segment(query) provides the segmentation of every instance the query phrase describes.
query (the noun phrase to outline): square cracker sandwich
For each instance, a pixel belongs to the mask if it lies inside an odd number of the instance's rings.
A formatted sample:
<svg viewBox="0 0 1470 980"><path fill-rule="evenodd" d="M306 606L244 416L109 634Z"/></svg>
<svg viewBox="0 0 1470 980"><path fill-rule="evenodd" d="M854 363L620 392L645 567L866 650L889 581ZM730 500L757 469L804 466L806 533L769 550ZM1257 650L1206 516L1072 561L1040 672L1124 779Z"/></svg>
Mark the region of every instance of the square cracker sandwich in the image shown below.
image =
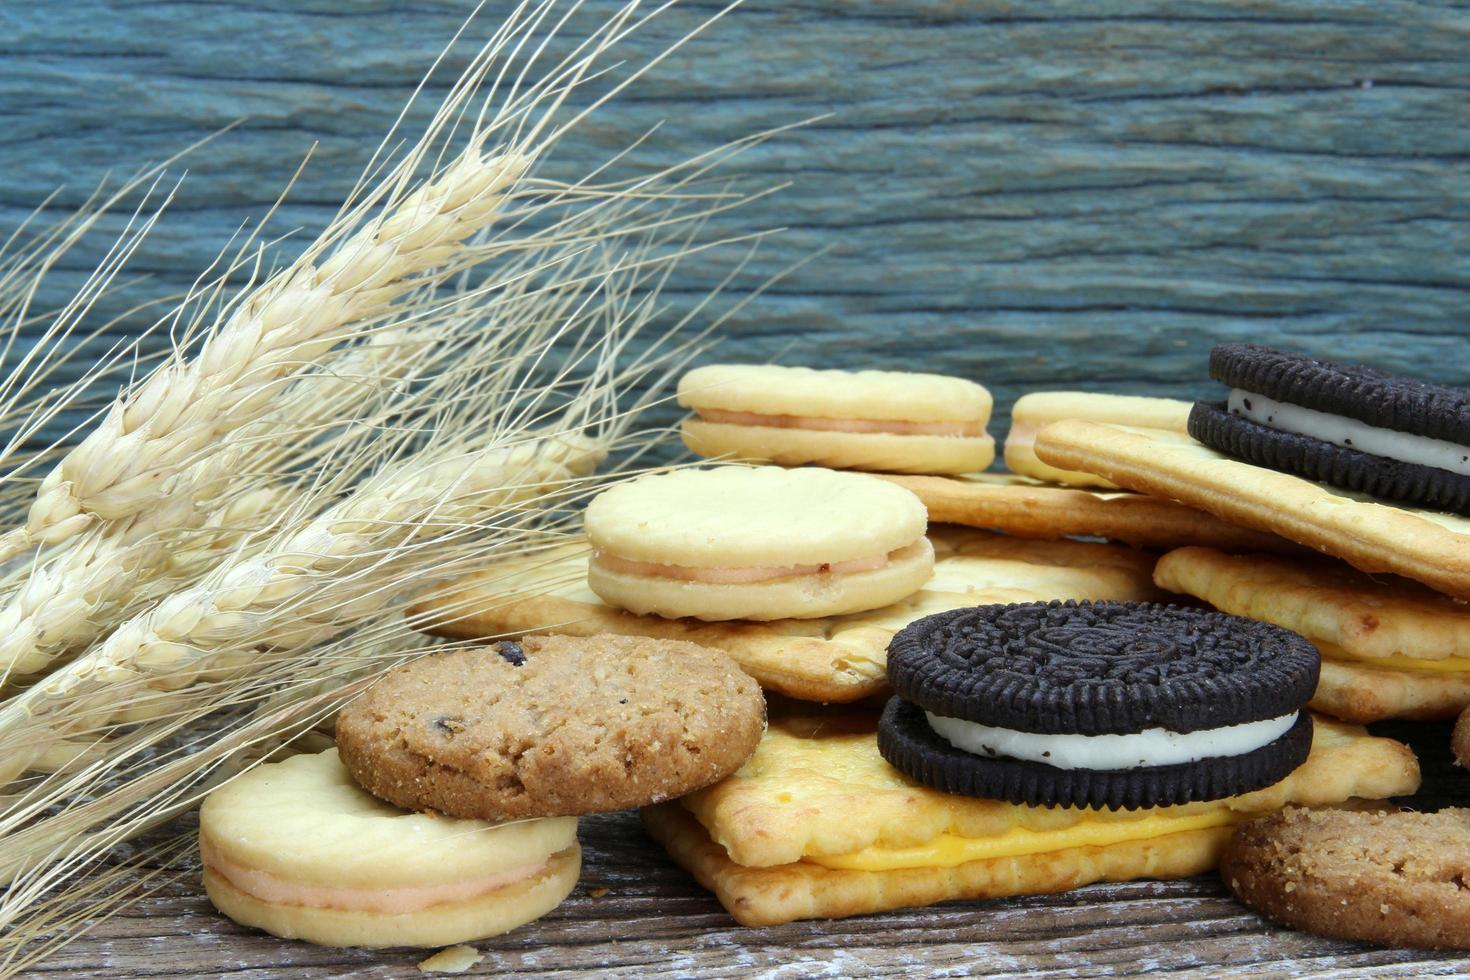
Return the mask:
<svg viewBox="0 0 1470 980"><path fill-rule="evenodd" d="M1319 719L1309 760L1279 784L1222 800L1131 811L1029 806L944 794L915 783L887 764L878 753L871 716L834 718L793 717L773 723L751 760L737 774L714 786L643 811L646 828L745 926L772 925L800 919L845 917L957 899L981 899L1062 891L1098 881L1183 877L1213 868L1235 825L1252 815L1293 803L1315 805L1412 793L1420 781L1413 752L1398 742L1369 736L1360 728Z"/></svg>
<svg viewBox="0 0 1470 980"><path fill-rule="evenodd" d="M1470 599L1470 518L1384 503L1365 496L1228 457L1182 433L1068 419L1048 426L1037 435L1036 452L1044 461L1101 474L1130 489L1177 500L1241 526L1278 535L1344 560L1365 573L1395 573L1460 599Z"/></svg>
<svg viewBox="0 0 1470 980"><path fill-rule="evenodd" d="M1158 585L1200 598L1227 612L1267 621L1306 635L1323 654L1322 676L1313 707L1353 722L1369 722L1388 718L1431 719L1451 717L1470 704L1470 597L1470 518L1389 503L1229 457L1180 433L1073 420L1050 425L1037 436L1037 452L1044 458L1103 473L1116 482L1149 493L1169 496L1257 530L1273 532L1348 564L1296 556L1230 556L1210 548L1186 548L1166 556L1157 570Z"/></svg>

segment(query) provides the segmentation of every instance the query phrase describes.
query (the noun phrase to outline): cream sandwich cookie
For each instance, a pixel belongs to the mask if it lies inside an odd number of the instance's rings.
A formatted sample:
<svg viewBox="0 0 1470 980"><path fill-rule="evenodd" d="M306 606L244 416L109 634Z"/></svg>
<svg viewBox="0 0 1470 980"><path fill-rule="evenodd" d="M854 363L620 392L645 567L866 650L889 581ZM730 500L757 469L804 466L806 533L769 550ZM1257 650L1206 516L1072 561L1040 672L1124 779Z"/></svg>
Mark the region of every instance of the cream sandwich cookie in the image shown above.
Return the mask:
<svg viewBox="0 0 1470 980"><path fill-rule="evenodd" d="M1030 392L1016 401L1012 409L1012 426L1005 439L1004 460L1009 471L1044 481L1072 486L1114 488L1113 484L1094 474L1052 466L1039 459L1034 450L1036 435L1048 424L1067 419L1084 419L1180 432L1185 431L1191 403L1164 398L1065 391Z"/></svg>
<svg viewBox="0 0 1470 980"><path fill-rule="evenodd" d="M917 591L932 574L934 554L925 534L927 515L918 497L903 488L864 476L814 468L792 470L730 466L647 476L616 486L598 495L587 508L584 527L595 553L589 564L588 587L604 601L634 613L708 620L810 618L852 613L888 605Z"/></svg>
<svg viewBox="0 0 1470 980"><path fill-rule="evenodd" d="M380 801L355 785L333 749L317 755L302 755L256 768L211 793L201 809L199 838L206 890L215 907L235 921L279 936L333 946L443 946L497 935L538 918L557 906L575 886L581 865L575 818L536 819L501 825L407 812Z"/></svg>
<svg viewBox="0 0 1470 980"><path fill-rule="evenodd" d="M820 370L770 365L711 365L690 371L678 386L678 402L696 413L682 425L685 446L703 457L723 456L792 466L812 463L835 468L908 473L958 473L985 470L994 459L994 442L985 430L992 408L991 394L979 384L955 377L907 372Z"/></svg>
<svg viewBox="0 0 1470 980"><path fill-rule="evenodd" d="M1278 782L1304 761L1311 746L1313 724L1303 708L1317 684L1319 653L1301 636L1268 624L1196 609L1141 603L1038 602L975 607L929 616L898 632L889 646L888 675L895 692L880 723L879 746L886 759L911 777L943 791L1030 804L1134 809L1215 799L1249 792Z"/></svg>

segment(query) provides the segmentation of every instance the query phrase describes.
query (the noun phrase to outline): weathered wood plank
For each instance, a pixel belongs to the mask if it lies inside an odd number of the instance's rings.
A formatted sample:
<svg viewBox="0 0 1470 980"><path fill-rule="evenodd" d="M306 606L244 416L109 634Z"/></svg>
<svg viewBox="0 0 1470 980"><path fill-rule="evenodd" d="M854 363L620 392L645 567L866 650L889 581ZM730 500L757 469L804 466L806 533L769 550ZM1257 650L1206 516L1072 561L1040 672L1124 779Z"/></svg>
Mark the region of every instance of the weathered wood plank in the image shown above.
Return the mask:
<svg viewBox="0 0 1470 980"><path fill-rule="evenodd" d="M885 5L830 1L745 4L566 141L548 167L571 176L660 121L665 128L639 158L660 163L758 129L830 111L831 117L749 155L742 168L796 186L717 226L718 231L789 225L753 270L763 276L827 246L833 248L731 324L728 355L850 365L917 365L969 374L996 387L1002 407L1026 388L1063 385L1187 395L1199 389L1203 354L1215 339L1253 337L1461 381L1470 334L1461 310L1470 276L1470 198L1462 173L1470 145L1466 92L1470 13L1464 5L1400 2L1088 3L1072 0L1030 5L909 0ZM81 2L0 9L1 226L65 181L73 200L108 168L132 169L243 115L245 124L197 153L173 214L139 262L159 290L182 287L243 221L260 216L314 139L321 147L277 227L320 228L428 61L470 6L465 2ZM651 52L717 9L703 1L672 10L630 46L633 54ZM694 260L673 286L687 299L716 280L731 256ZM65 271L72 276L96 253L81 252Z"/></svg>

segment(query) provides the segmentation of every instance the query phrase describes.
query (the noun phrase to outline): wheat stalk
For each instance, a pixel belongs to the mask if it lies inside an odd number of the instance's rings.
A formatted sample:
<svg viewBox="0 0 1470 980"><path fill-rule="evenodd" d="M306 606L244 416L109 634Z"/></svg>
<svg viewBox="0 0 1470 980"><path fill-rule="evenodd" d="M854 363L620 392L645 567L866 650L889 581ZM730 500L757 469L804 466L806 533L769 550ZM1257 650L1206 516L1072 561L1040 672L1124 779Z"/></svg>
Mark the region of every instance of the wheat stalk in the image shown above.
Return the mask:
<svg viewBox="0 0 1470 980"><path fill-rule="evenodd" d="M265 416L281 382L343 340L342 330L354 321L381 315L396 297L417 285L432 269L452 263L457 245L491 222L503 206L506 192L524 173L530 160L515 151L485 157L474 144L442 176L407 196L391 213L359 230L319 266L302 261L275 275L245 297L206 341L196 359L166 364L113 406L101 423L44 478L25 527L9 533L0 545L0 557L16 554L37 542L54 543L72 536L98 520L123 520L151 510L161 498L194 491L168 479L224 434Z"/></svg>

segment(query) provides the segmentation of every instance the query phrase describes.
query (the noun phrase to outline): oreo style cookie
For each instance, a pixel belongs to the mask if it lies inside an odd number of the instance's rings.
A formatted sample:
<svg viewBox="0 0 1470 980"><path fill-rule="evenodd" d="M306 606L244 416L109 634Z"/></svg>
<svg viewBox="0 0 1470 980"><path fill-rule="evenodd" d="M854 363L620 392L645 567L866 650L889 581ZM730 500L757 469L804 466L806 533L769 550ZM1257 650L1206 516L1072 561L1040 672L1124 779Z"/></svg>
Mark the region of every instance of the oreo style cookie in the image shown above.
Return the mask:
<svg viewBox="0 0 1470 980"><path fill-rule="evenodd" d="M1314 692L1320 667L1319 653L1305 638L1277 626L1211 611L1147 603L1055 601L967 608L925 617L897 633L888 650L888 678L896 693L880 720L878 744L885 759L912 778L944 792L1001 799L1020 804L1132 809L1235 796L1278 782L1307 759L1313 728L1304 706Z"/></svg>
<svg viewBox="0 0 1470 980"><path fill-rule="evenodd" d="M1210 375L1232 389L1224 402L1196 402L1189 417L1188 430L1193 437L1211 447L1252 463L1389 500L1470 515L1470 390L1435 385L1357 365L1345 365L1251 344L1222 344L1210 356Z"/></svg>

